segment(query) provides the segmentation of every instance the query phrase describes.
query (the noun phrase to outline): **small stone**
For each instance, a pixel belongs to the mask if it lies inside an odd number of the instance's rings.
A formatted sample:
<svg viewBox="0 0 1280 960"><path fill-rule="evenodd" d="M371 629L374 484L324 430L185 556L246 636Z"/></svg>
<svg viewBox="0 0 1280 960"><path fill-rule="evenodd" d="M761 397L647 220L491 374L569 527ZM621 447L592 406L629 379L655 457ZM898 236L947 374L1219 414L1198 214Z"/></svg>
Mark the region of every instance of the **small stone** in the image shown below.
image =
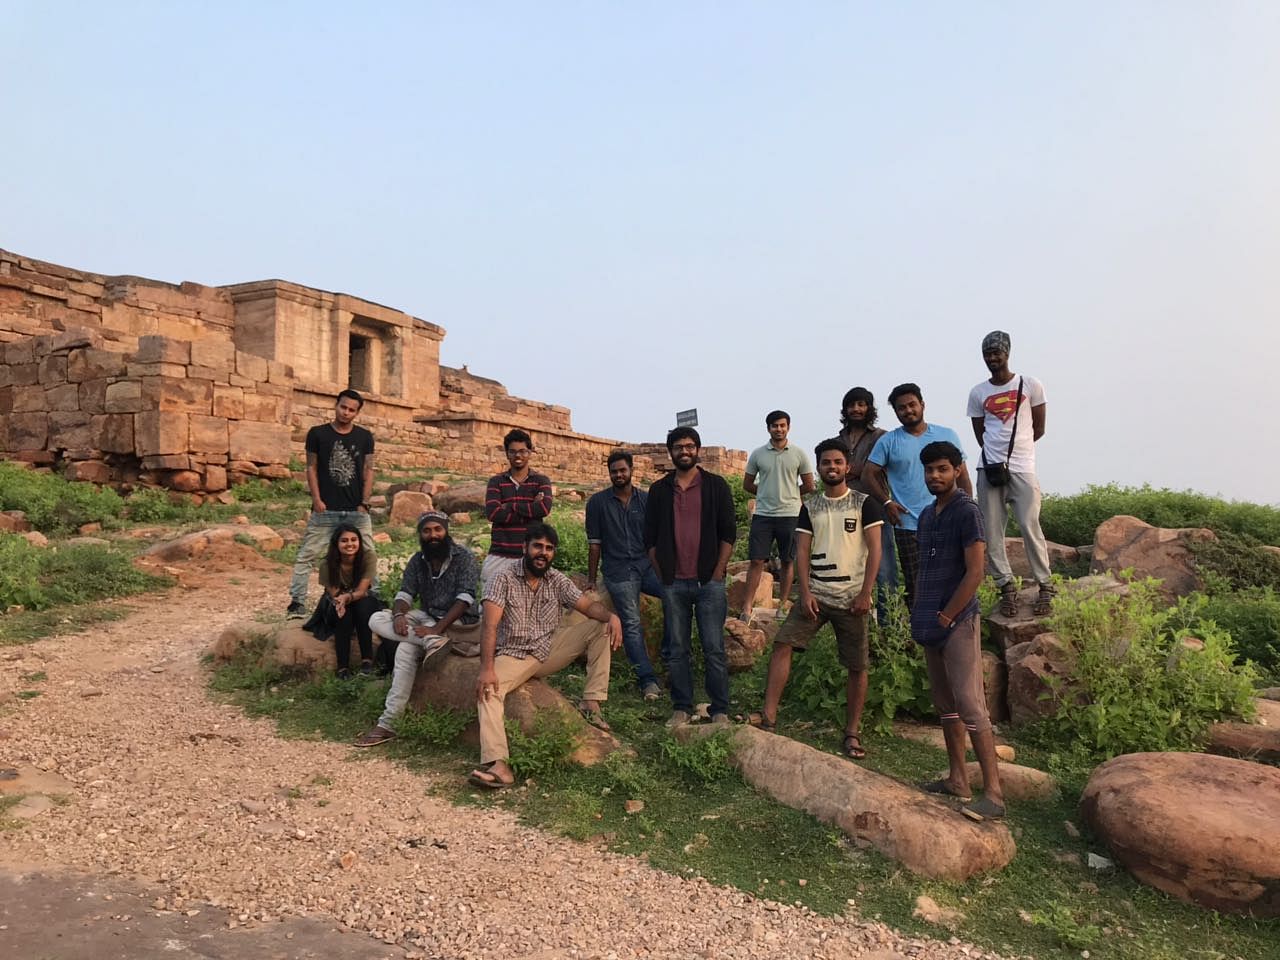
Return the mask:
<svg viewBox="0 0 1280 960"><path fill-rule="evenodd" d="M633 814L641 812L645 809L645 804L643 800L637 799L630 799L625 802L624 809L626 814Z"/></svg>
<svg viewBox="0 0 1280 960"><path fill-rule="evenodd" d="M269 809L268 805L263 801L251 799L242 799L239 803L240 807L245 811L252 814L259 815L267 813Z"/></svg>
<svg viewBox="0 0 1280 960"><path fill-rule="evenodd" d="M81 691L80 696L83 698L89 698L98 697L103 695L103 691L99 689L90 687Z"/></svg>
<svg viewBox="0 0 1280 960"><path fill-rule="evenodd" d="M1074 839L1078 839L1080 836L1080 832L1078 827L1070 820L1064 822L1064 830L1068 836Z"/></svg>
<svg viewBox="0 0 1280 960"><path fill-rule="evenodd" d="M1110 870L1115 866L1112 860L1090 852L1087 856L1087 864L1092 869L1100 871Z"/></svg>
<svg viewBox="0 0 1280 960"><path fill-rule="evenodd" d="M338 858L338 862L342 869L347 870L353 867L357 858L356 854L352 851L347 851Z"/></svg>

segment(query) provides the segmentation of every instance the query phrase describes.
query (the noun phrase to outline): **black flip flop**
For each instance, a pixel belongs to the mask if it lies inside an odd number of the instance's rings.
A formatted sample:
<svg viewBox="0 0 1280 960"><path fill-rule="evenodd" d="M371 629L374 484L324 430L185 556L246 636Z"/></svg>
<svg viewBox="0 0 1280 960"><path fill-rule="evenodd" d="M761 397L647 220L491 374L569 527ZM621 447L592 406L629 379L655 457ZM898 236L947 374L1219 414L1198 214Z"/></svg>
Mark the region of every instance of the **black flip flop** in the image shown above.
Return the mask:
<svg viewBox="0 0 1280 960"><path fill-rule="evenodd" d="M931 781L921 782L919 785L920 789L931 795L942 796L959 800L962 802L968 802L972 799L971 795L963 795L954 793L949 787L944 779L939 778Z"/></svg>

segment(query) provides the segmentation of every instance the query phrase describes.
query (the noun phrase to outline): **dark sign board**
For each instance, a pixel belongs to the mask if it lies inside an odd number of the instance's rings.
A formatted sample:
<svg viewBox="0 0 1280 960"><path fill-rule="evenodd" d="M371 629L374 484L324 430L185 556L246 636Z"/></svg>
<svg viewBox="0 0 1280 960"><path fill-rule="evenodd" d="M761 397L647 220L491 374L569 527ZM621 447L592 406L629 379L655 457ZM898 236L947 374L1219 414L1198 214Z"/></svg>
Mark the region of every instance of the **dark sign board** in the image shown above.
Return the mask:
<svg viewBox="0 0 1280 960"><path fill-rule="evenodd" d="M693 408L688 410L678 411L676 415L676 425L680 427L696 427L698 424L697 408Z"/></svg>

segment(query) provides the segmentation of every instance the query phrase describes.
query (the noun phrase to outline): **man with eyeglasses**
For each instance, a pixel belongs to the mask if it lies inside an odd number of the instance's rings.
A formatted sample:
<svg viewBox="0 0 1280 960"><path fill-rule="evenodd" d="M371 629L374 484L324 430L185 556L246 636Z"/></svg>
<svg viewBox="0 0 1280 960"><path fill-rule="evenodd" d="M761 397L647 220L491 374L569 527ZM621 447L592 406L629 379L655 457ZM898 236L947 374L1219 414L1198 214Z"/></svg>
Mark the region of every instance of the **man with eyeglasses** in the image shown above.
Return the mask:
<svg viewBox="0 0 1280 960"><path fill-rule="evenodd" d="M725 576L737 533L732 493L725 479L698 466L701 441L696 429L679 426L668 433L666 443L675 469L651 485L645 515L644 538L650 561L664 585L664 612L668 635L668 671L673 707L670 726L688 722L693 708L693 688L690 657L692 625L695 616L704 659L705 682L712 722L728 723L729 680L724 644L724 626L727 610Z"/></svg>
<svg viewBox="0 0 1280 960"><path fill-rule="evenodd" d="M523 561L525 532L531 524L548 516L552 506L553 494L549 478L530 469L530 463L534 450L530 434L518 428L510 431L504 436L504 449L509 465L507 472L496 475L488 481L485 512L491 523L491 544L481 570L482 595L487 597L494 580L506 570L519 570Z"/></svg>

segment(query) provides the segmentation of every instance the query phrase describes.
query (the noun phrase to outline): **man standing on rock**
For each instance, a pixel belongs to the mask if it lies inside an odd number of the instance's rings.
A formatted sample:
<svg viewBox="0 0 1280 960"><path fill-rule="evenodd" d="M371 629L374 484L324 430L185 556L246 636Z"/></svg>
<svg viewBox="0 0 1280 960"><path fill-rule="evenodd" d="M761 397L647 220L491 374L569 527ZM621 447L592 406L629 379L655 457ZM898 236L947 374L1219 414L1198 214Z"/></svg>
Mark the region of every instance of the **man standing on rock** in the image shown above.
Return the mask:
<svg viewBox="0 0 1280 960"><path fill-rule="evenodd" d="M677 427L667 434L666 445L675 470L651 485L645 517L644 539L651 563L664 586L664 613L668 637L668 674L674 710L669 724L687 723L693 708L693 685L690 658L692 623L695 616L703 652L705 682L712 722L728 722L729 681L724 642L724 627L727 610L725 576L737 534L732 492L722 476L705 471L698 465L701 443L699 433L691 427Z"/></svg>
<svg viewBox="0 0 1280 960"><path fill-rule="evenodd" d="M373 549L371 520L368 513L368 502L372 492L374 439L369 431L355 425L354 421L364 402L360 394L351 388L338 393L333 423L311 427L305 439L307 486L312 499L312 508L294 563L287 614L291 619L305 616L309 580L318 557L327 550L335 528L344 523L354 525L364 540L366 549Z"/></svg>
<svg viewBox="0 0 1280 960"><path fill-rule="evenodd" d="M513 429L504 436L504 449L509 465L507 472L496 475L487 482L485 513L491 524L491 544L481 570L482 594L488 595L493 581L503 570L520 570L524 548L524 537L528 525L549 515L552 506L553 494L549 478L529 469L534 450L530 435L522 429Z"/></svg>
<svg viewBox="0 0 1280 960"><path fill-rule="evenodd" d="M813 468L804 449L788 443L790 417L785 411L775 410L766 415L766 425L770 438L769 443L752 452L745 469L742 488L757 499L751 520L748 550L749 565L743 597L743 619L749 621L758 585L773 546L777 545L781 567L779 610L781 616L790 596L794 568L796 519L800 512L802 496L814 491Z"/></svg>
<svg viewBox="0 0 1280 960"><path fill-rule="evenodd" d="M791 610L776 637L767 677L761 729L774 730L778 707L790 671L793 651L804 651L823 624L832 623L840 661L847 671L847 709L842 754L855 761L867 756L860 739L860 723L867 692L869 656L869 615L872 591L880 559L883 512L877 500L848 486L849 454L842 440L834 438L822 442L814 451L824 491L805 498L797 523L797 561L799 572L800 603Z"/></svg>
<svg viewBox="0 0 1280 960"><path fill-rule="evenodd" d="M356 747L372 747L395 738L394 722L406 708L421 662L449 646L478 647L480 626L476 600L478 573L476 559L469 549L455 542L448 534L449 517L440 511L430 511L420 515L417 526L421 549L408 560L392 610L379 610L370 617L369 626L388 648L394 670L383 713L374 726L355 740ZM415 598L421 609L412 609Z"/></svg>
<svg viewBox="0 0 1280 960"><path fill-rule="evenodd" d="M921 784L925 792L954 796L969 802L971 794L965 760L965 734L967 730L983 776L984 797L964 807L965 815L977 820L1004 817L1005 809L991 724L986 707L981 662L981 620L977 592L984 575L984 532L981 512L972 496L957 487L964 460L958 446L948 442L931 442L919 454L927 488L935 499L920 512L917 536L920 553L918 585L911 618L912 637L923 647L933 702L941 718L949 760L948 777Z"/></svg>
<svg viewBox="0 0 1280 960"><path fill-rule="evenodd" d="M610 729L601 714L601 703L607 698L611 653L622 645L622 629L618 617L580 591L567 576L551 567L559 541L555 528L537 520L527 527L520 569L506 569L494 579L491 593L485 595L479 673L476 690L481 742L481 765L470 774L469 783L480 788L501 789L514 783L504 719L504 698L531 678L549 676L586 654L587 670L583 697L577 708L587 722L602 730ZM562 609L572 609L591 619L587 622L562 624Z"/></svg>
<svg viewBox="0 0 1280 960"><path fill-rule="evenodd" d="M1009 369L1010 336L1002 331L992 331L982 340L982 357L992 377L977 384L970 392L967 411L983 455L977 474L977 497L990 535L987 556L989 570L1000 590L1000 613L1011 617L1017 615L1017 587L1006 552L1004 533L1011 503L1023 538L1027 559L1040 591L1032 609L1035 616L1048 616L1054 595L1046 541L1040 525L1041 492L1035 468L1035 443L1045 434L1046 400L1043 385L1031 376L1017 376Z"/></svg>
<svg viewBox="0 0 1280 960"><path fill-rule="evenodd" d="M648 558L644 543L644 523L648 494L635 488L632 479L633 456L626 451L615 450L608 457L607 465L611 486L593 495L586 503L585 522L588 544L588 589L596 590L598 568L603 559L604 588L611 598L622 625L623 647L634 669L644 700L653 701L661 697L661 688L646 648L641 627L640 594L662 599L663 588ZM667 644L664 631L662 649L665 655Z"/></svg>
<svg viewBox="0 0 1280 960"><path fill-rule="evenodd" d="M869 454L885 430L876 426L878 414L871 391L864 387L856 386L847 391L842 401L841 428L837 438L844 442L849 452L849 467L848 482L851 489L876 496L863 479L863 471ZM879 622L885 625L887 617L887 597L897 591L897 563L892 525L885 523L881 527L881 550L879 570L876 579L878 587L877 608Z"/></svg>
<svg viewBox="0 0 1280 960"><path fill-rule="evenodd" d="M862 479L870 492L882 501L889 523L893 525L896 549L902 568L908 610L913 608L916 592L918 557L916 532L920 512L932 502L919 457L921 450L931 442L946 441L960 449L960 439L954 430L924 422L925 407L920 387L913 383L904 383L894 388L888 398L902 426L881 436L867 458ZM956 483L967 495L972 496L972 487L967 467L961 462Z"/></svg>

